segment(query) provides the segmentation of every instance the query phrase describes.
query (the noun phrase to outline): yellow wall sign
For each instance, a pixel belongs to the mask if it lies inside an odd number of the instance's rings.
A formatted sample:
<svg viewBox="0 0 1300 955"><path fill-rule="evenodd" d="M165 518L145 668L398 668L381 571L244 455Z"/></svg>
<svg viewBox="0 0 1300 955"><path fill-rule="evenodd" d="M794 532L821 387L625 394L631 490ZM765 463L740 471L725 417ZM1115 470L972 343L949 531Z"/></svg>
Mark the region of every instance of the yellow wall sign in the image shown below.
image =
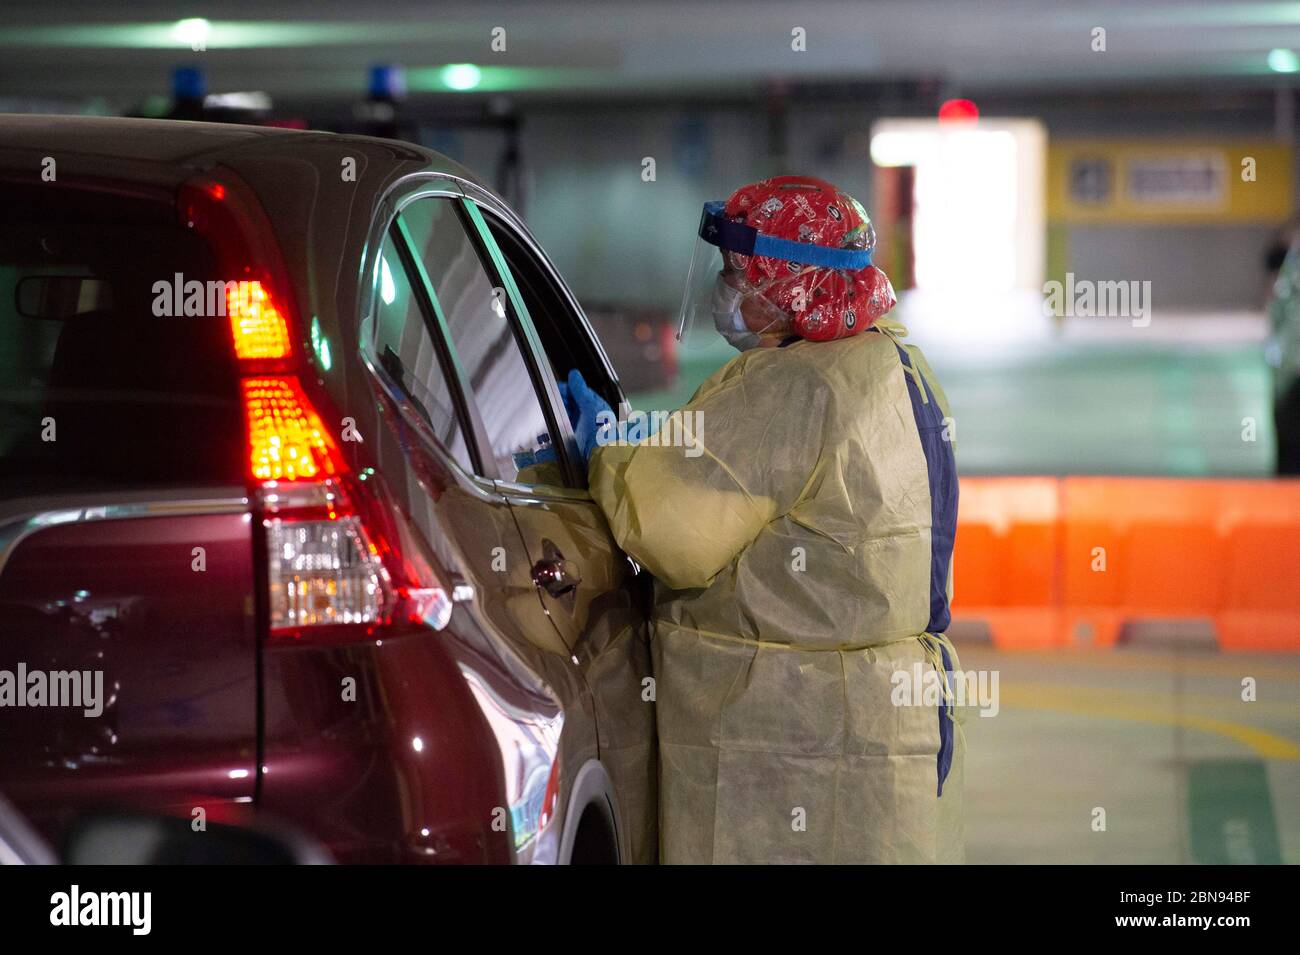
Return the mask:
<svg viewBox="0 0 1300 955"><path fill-rule="evenodd" d="M1279 223L1293 216L1293 151L1291 146L1263 141L1184 142L1093 140L1061 140L1048 142L1047 208L1049 221L1068 224L1169 223Z"/></svg>

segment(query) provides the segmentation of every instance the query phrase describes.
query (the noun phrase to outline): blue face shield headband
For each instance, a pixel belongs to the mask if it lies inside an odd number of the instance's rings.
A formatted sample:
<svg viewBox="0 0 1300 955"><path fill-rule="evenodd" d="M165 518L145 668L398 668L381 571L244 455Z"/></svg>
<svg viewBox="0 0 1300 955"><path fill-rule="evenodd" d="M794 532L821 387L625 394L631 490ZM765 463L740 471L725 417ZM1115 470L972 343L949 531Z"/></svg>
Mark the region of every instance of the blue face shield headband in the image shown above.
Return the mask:
<svg viewBox="0 0 1300 955"><path fill-rule="evenodd" d="M750 226L727 219L724 214L725 201L711 201L704 204L699 233L701 239L724 250L747 255L759 255L798 263L802 265L845 271L856 271L871 265L872 250L847 249L800 242L763 235Z"/></svg>

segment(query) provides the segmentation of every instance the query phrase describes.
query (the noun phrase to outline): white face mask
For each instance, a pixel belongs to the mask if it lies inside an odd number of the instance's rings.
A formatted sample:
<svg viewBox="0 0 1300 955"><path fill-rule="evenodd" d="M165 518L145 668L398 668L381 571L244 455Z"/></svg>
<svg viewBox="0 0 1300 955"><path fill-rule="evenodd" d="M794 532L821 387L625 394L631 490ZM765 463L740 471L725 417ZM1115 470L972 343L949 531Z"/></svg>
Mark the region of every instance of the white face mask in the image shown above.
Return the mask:
<svg viewBox="0 0 1300 955"><path fill-rule="evenodd" d="M742 296L741 292L730 285L719 275L716 279L711 298L711 307L715 327L727 342L741 352L758 346L760 342L759 336L750 330L745 323L740 307Z"/></svg>

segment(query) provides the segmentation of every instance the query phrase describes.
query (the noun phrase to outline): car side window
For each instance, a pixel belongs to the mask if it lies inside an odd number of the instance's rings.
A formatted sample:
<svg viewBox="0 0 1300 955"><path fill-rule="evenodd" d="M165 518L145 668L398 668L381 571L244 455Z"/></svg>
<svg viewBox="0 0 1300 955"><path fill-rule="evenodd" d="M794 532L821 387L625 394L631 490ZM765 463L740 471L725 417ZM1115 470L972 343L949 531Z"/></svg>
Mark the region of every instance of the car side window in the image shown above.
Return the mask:
<svg viewBox="0 0 1300 955"><path fill-rule="evenodd" d="M617 407L621 398L572 306L550 271L517 232L490 211L485 211L484 220L507 264L557 381L565 381L570 370L577 368L589 386L601 394L612 407Z"/></svg>
<svg viewBox="0 0 1300 955"><path fill-rule="evenodd" d="M472 393L466 396L477 408L501 479L521 483L559 483L559 469L555 465L555 440L521 348L512 330L503 291L496 285L457 207L457 199L425 198L409 204L400 212L416 252L427 274L434 297L450 334L452 349Z"/></svg>
<svg viewBox="0 0 1300 955"><path fill-rule="evenodd" d="M464 424L457 415L455 404L430 326L392 236L386 235L376 264L375 279L376 314L374 347L375 358L393 380L398 383L444 447L461 466L471 473L475 470L469 451Z"/></svg>

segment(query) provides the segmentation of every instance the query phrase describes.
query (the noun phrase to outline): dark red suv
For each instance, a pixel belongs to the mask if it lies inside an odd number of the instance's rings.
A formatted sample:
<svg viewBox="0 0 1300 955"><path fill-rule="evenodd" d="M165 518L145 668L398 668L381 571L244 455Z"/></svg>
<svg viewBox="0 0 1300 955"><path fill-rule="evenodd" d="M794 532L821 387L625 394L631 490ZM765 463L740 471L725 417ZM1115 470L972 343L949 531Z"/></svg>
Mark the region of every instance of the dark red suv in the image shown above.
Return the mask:
<svg viewBox="0 0 1300 955"><path fill-rule="evenodd" d="M620 385L573 297L515 214L465 172L435 153L397 142L305 132L142 120L0 116L0 716L0 787L54 839L82 811L107 805L180 814L199 822L264 811L296 824L345 862L652 861L656 852L655 745L643 574L617 549L591 497L557 383L574 367L617 408Z"/></svg>

